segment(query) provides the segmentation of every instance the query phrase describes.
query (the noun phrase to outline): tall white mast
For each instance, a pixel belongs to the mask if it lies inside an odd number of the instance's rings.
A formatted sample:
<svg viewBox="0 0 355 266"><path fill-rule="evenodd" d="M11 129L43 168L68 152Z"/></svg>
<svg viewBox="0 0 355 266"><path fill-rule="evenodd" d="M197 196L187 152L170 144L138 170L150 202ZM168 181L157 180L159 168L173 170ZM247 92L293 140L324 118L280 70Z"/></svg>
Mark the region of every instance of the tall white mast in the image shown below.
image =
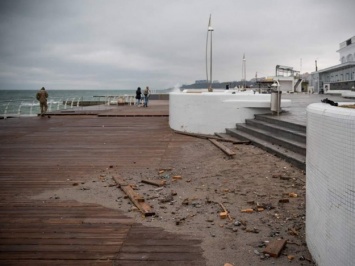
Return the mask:
<svg viewBox="0 0 355 266"><path fill-rule="evenodd" d="M242 76L243 86L245 89L246 85L246 62L245 53L243 54L242 65Z"/></svg>
<svg viewBox="0 0 355 266"><path fill-rule="evenodd" d="M206 75L208 86L208 91L212 91L212 33L214 30L211 25L211 14L210 14L208 26L206 42ZM210 63L209 67L210 69L210 75L208 75L208 41L210 38L210 57L209 55Z"/></svg>

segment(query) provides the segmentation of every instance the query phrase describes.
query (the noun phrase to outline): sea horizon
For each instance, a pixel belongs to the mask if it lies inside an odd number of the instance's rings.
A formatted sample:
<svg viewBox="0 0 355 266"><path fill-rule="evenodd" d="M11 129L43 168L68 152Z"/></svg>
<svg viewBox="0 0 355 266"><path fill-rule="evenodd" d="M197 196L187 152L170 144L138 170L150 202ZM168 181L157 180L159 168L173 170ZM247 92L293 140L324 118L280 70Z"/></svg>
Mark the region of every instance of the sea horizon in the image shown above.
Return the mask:
<svg viewBox="0 0 355 266"><path fill-rule="evenodd" d="M48 103L49 109L54 109L68 108L66 103L70 102L72 106L75 102L78 106L78 102L89 101L99 101L103 102L108 101L111 97L114 98L122 96L135 96L135 90L111 90L113 89L105 90L90 90L92 89L84 90L54 90L48 89ZM4 116L4 114L29 115L36 115L39 111L39 103L36 98L36 94L39 90L6 90L0 89L0 116ZM168 93L168 90L155 90L151 93Z"/></svg>

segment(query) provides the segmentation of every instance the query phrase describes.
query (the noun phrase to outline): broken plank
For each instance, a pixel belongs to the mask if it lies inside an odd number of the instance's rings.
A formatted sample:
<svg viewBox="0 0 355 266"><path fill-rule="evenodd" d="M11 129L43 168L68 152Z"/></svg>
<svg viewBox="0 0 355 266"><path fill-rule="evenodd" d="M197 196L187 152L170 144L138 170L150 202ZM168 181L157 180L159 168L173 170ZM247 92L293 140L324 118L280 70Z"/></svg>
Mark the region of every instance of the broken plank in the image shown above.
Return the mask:
<svg viewBox="0 0 355 266"><path fill-rule="evenodd" d="M178 131L174 131L175 133L190 136L205 139L215 139L219 141L225 142L229 142L235 144L250 144L250 141L238 141L230 139L228 139L212 135L201 134L193 133L184 132Z"/></svg>
<svg viewBox="0 0 355 266"><path fill-rule="evenodd" d="M142 179L141 182L144 183L160 187L166 185L166 181L164 180L154 180Z"/></svg>
<svg viewBox="0 0 355 266"><path fill-rule="evenodd" d="M226 154L231 157L232 156L236 154L236 153L227 147L220 143L216 140L214 139L209 139L209 141L213 143L213 144L219 148Z"/></svg>
<svg viewBox="0 0 355 266"><path fill-rule="evenodd" d="M119 185L120 185L121 190L125 192L135 206L146 216L150 216L155 214L155 213L150 206L145 202L143 197L134 191L133 190L131 186L126 183L121 177L115 176L113 178L115 182Z"/></svg>
<svg viewBox="0 0 355 266"><path fill-rule="evenodd" d="M234 144L250 144L250 141L248 140L240 140L229 135L225 133L215 133L216 136L221 138L224 139L219 141L232 142Z"/></svg>
<svg viewBox="0 0 355 266"><path fill-rule="evenodd" d="M278 239L280 240L275 240L269 243L265 248L263 252L263 253L268 254L272 257L277 257L279 256L282 249L283 249L287 242L285 239Z"/></svg>
<svg viewBox="0 0 355 266"><path fill-rule="evenodd" d="M189 136L205 139L214 139L222 141L230 142L234 142L233 141L222 138L216 136L203 134L191 133L186 132L174 131L175 133Z"/></svg>

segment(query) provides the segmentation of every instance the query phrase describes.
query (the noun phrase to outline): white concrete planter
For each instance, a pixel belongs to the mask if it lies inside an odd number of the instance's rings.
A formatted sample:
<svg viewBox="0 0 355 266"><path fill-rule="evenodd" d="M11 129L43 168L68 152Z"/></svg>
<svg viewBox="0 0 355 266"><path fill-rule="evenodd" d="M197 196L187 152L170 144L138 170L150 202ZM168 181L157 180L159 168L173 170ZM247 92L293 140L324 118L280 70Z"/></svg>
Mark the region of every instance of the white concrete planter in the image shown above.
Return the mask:
<svg viewBox="0 0 355 266"><path fill-rule="evenodd" d="M231 90L223 92L204 92L200 93L178 92L172 92L169 96L169 123L171 128L175 130L192 133L211 134L225 132L225 128L234 128L237 123L244 123L246 119L253 119L255 114L262 114L270 112L270 94L254 94L251 92L237 92L233 95ZM281 107L289 106L292 102L289 100L281 100Z"/></svg>
<svg viewBox="0 0 355 266"><path fill-rule="evenodd" d="M354 265L355 261L355 109L335 107L322 103L308 105L307 112L307 157L306 162L307 166L306 201L306 238L309 249L313 257L319 265L326 266Z"/></svg>

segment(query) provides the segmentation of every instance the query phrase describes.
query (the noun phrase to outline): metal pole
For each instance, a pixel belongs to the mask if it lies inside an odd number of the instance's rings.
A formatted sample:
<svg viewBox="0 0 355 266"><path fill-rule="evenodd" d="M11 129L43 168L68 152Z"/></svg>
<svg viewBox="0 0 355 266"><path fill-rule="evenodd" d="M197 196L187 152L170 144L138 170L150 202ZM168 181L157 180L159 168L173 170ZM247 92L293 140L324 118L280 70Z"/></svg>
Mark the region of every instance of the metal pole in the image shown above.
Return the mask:
<svg viewBox="0 0 355 266"><path fill-rule="evenodd" d="M209 83L208 70L208 44L209 30L207 30L206 45L206 81L207 85Z"/></svg>
<svg viewBox="0 0 355 266"><path fill-rule="evenodd" d="M212 92L212 32L211 30L211 34L210 47L210 89Z"/></svg>
<svg viewBox="0 0 355 266"><path fill-rule="evenodd" d="M279 99L280 95L279 93L280 91L279 92L280 85L279 80L277 80L278 85L277 90L278 88L277 92L278 96L277 94L277 99L278 103L277 101L278 107L277 112L277 116L279 116L280 107L281 103L280 102L280 97Z"/></svg>

